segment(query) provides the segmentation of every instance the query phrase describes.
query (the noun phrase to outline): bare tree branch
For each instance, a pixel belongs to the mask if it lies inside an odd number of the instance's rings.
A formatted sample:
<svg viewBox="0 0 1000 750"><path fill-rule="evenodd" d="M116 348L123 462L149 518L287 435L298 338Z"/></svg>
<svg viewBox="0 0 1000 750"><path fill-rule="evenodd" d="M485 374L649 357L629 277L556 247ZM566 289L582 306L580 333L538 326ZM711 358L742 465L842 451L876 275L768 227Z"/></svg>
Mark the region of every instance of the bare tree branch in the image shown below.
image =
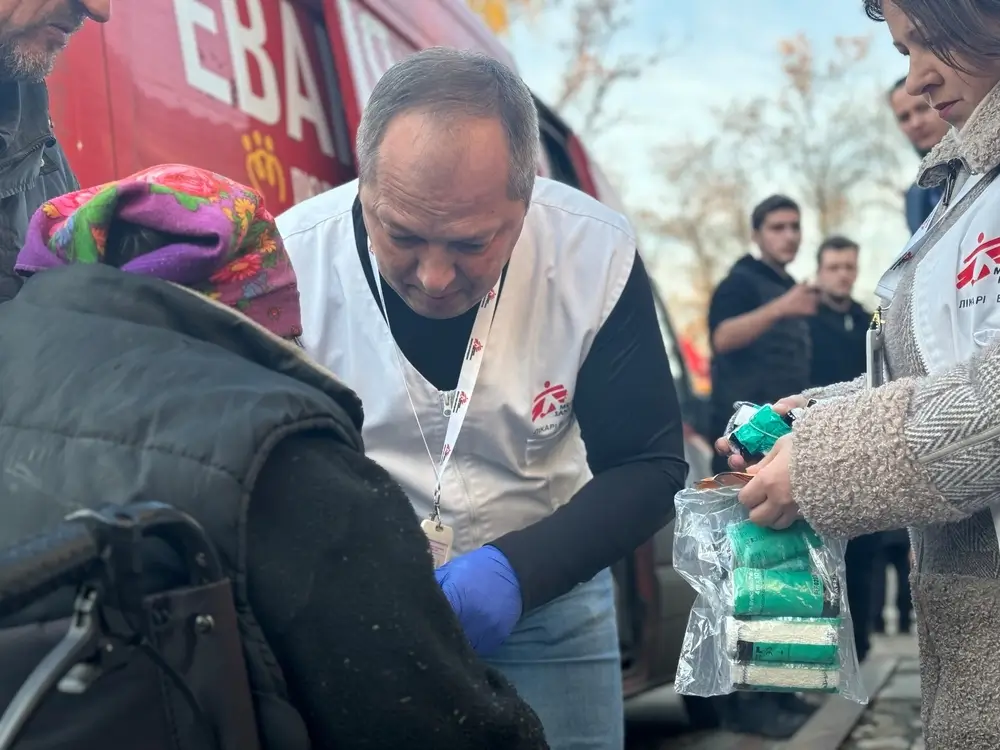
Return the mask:
<svg viewBox="0 0 1000 750"><path fill-rule="evenodd" d="M863 74L871 43L867 37L837 37L830 59L819 60L810 41L802 35L781 41L777 49L782 81L775 93L747 101L734 101L714 111L710 138L699 143L680 144L665 149L658 165L670 201L644 212L641 224L670 248L671 267L687 273L687 291L673 293L686 309L689 324L703 346L707 344L707 308L714 287L736 257L750 245L749 214L763 186L780 176L784 191L803 202L822 236L844 231L867 211L894 204L898 213L901 190L894 183L899 171L899 150L887 108L874 89L869 97Z"/></svg>
<svg viewBox="0 0 1000 750"><path fill-rule="evenodd" d="M559 3L572 9L573 25L572 36L560 45L569 59L560 87L552 102L555 108L562 112L573 110L580 114L575 129L585 136L591 137L607 132L624 120L624 113L607 112L608 97L623 83L640 79L662 62L666 54L666 45L657 45L657 51L650 54L617 54L615 47L620 36L633 22L629 0L519 0L525 8L557 7Z"/></svg>

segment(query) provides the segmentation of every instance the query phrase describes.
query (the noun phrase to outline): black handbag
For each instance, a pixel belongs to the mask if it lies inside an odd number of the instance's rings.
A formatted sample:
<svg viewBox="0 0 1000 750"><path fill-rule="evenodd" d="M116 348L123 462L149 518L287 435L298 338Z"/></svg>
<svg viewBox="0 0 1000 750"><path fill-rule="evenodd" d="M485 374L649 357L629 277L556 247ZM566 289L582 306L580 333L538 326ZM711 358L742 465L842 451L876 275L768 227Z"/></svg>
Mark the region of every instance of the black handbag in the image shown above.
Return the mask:
<svg viewBox="0 0 1000 750"><path fill-rule="evenodd" d="M76 513L52 532L0 553L0 707L7 706L0 722L0 750L259 750L260 745L230 580L225 577L215 549L199 525L188 516L162 503L140 503Z"/></svg>

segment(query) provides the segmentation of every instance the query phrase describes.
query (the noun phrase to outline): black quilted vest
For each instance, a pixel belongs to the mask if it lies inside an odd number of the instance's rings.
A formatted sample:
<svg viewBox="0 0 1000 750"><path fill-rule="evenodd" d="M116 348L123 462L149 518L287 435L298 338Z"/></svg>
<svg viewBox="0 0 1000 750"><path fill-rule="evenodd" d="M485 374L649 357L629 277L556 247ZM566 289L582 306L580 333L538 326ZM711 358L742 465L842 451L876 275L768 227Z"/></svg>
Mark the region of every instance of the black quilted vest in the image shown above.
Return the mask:
<svg viewBox="0 0 1000 750"><path fill-rule="evenodd" d="M140 500L157 500L171 504L198 519L216 544L231 580L263 745L288 750L303 750L310 746L303 722L288 702L286 683L247 603L245 517L255 479L273 447L286 436L305 431L325 431L361 452L361 405L354 393L307 362L295 348L267 334L236 313L171 284L101 266L72 266L39 273L27 281L16 298L0 305L0 517L0 548L47 529L73 510Z"/></svg>

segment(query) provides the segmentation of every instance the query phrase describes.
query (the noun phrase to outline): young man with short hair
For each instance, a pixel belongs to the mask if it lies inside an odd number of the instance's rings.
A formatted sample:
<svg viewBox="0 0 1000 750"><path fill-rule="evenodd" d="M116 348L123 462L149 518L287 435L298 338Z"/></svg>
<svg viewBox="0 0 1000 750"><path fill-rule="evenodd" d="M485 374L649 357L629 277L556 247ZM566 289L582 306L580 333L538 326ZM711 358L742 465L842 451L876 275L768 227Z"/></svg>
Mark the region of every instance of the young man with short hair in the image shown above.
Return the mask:
<svg viewBox="0 0 1000 750"><path fill-rule="evenodd" d="M733 402L771 403L789 393L800 393L808 384L810 372L810 348L809 329L806 319L817 312L818 290L807 284L797 284L785 268L796 258L801 241L801 214L798 204L785 196L773 195L759 204L750 216L754 242L759 250L759 257L748 254L739 259L714 292L709 309L709 327L712 352L712 429L720 436L733 412ZM717 457L717 471L727 471L725 457Z"/></svg>
<svg viewBox="0 0 1000 750"><path fill-rule="evenodd" d="M773 194L752 210L751 226L760 257L749 254L739 259L713 294L709 312L709 325L712 353L712 428L716 436L721 436L738 400L761 404L772 403L790 393L800 393L809 385L811 352L808 318L816 314L819 293L812 285L796 283L785 268L796 258L801 242L801 212L798 205L788 197ZM746 693L711 700L725 729L779 739L790 737L801 727L811 706L795 697ZM712 465L716 472L728 471L725 456L716 456Z"/></svg>
<svg viewBox="0 0 1000 750"><path fill-rule="evenodd" d="M948 131L949 126L923 97L914 97L907 93L904 87L905 77L897 81L889 90L888 99L898 125L901 131L908 139L920 158L926 156ZM940 187L924 188L912 183L905 193L905 213L909 230L913 234L931 213L940 199L942 191Z"/></svg>

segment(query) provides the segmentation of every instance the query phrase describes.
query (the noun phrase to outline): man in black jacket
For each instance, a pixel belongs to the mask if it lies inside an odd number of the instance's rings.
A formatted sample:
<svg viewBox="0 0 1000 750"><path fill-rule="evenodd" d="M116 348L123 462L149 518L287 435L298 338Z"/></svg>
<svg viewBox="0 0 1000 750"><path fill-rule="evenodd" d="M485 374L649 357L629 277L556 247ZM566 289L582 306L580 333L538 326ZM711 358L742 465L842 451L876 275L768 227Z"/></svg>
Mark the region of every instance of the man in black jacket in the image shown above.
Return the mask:
<svg viewBox="0 0 1000 750"><path fill-rule="evenodd" d="M760 258L747 255L739 259L714 292L709 311L709 327L712 350L712 429L715 436L721 436L733 412L734 401L749 401L759 404L772 403L790 393L799 393L808 386L811 348L807 318L817 313L818 291L808 284L797 284L785 269L797 256L801 240L800 208L792 199L776 194L762 201L752 212L751 223ZM790 737L803 723L810 707L795 697L749 693L713 701L724 725L734 731L778 738ZM725 456L715 456L712 468L719 472L728 470Z"/></svg>
<svg viewBox="0 0 1000 750"><path fill-rule="evenodd" d="M62 150L55 139L49 114L48 95L44 79L51 71L59 53L66 45L70 36L81 28L87 18L102 23L110 19L112 0L0 0L0 224L10 229L4 236L15 238L14 246L0 246L0 302L12 298L22 283L13 272L13 264L31 216L38 207L47 200L76 189L78 185Z"/></svg>
<svg viewBox="0 0 1000 750"><path fill-rule="evenodd" d="M712 429L715 437L721 436L733 412L733 402L750 401L761 404L776 401L788 393L800 393L808 384L810 356L809 328L805 318L815 314L818 302L818 291L807 284L797 284L785 269L797 256L801 240L800 209L790 198L775 194L754 208L751 219L754 240L759 249L760 258L747 255L739 259L714 292L709 309L709 328L712 351ZM716 456L715 471L728 471L725 457Z"/></svg>
<svg viewBox="0 0 1000 750"><path fill-rule="evenodd" d="M820 290L820 304L816 315L809 320L813 347L810 387L820 387L853 380L866 371L866 333L871 316L851 295L857 278L859 247L855 242L844 236L832 236L823 241L818 251L816 282ZM846 559L847 592L859 659L863 660L868 653L872 618L872 583L874 572L874 559L879 550L879 535L866 535L852 540L847 546Z"/></svg>
<svg viewBox="0 0 1000 750"><path fill-rule="evenodd" d="M820 387L853 380L866 371L865 334L872 315L852 298L853 287L857 278L859 247L855 242L845 236L830 236L821 244L817 254L817 266L816 283L820 291L820 302L815 316L809 319L812 344L810 387Z"/></svg>

